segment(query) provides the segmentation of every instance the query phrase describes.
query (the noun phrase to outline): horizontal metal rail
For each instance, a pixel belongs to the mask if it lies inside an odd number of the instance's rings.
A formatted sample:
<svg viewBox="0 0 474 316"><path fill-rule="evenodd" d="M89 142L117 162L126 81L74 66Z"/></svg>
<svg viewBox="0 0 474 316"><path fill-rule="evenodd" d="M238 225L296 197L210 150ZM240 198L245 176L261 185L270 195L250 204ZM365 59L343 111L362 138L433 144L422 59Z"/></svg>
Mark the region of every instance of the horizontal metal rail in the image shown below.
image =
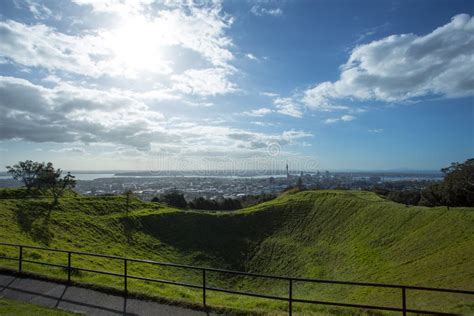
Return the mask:
<svg viewBox="0 0 474 316"><path fill-rule="evenodd" d="M197 289L201 289L203 294L203 305L206 309L206 291L219 292L288 302L288 312L291 316L293 303L316 304L352 308L401 312L405 315L408 313L429 314L446 315L455 315L457 314L435 311L420 310L407 308L406 303L406 290L412 290L474 295L474 290L438 288L434 288L419 286L362 282L344 281L278 276L246 272L179 264L162 262L86 252L57 249L35 246L0 242L0 246L4 246L18 248L19 252L17 257L2 255L0 259L18 261L18 271L22 273L22 263L29 263L50 266L67 270L68 276L68 282L71 281L71 273L73 270L106 275L116 277L124 278L124 292L128 294L127 279L134 279L149 282L153 282ZM402 302L401 307L369 305L302 299L293 297L293 288L295 282L306 283L317 283L384 288L391 289L401 289ZM263 278L288 282L288 297L257 293L240 291L210 286L206 286L206 272L222 273L242 276L246 277ZM154 279L128 274L127 269L127 263L131 262L179 268L202 272L202 285L174 281L170 280ZM82 267L72 266L71 259L73 254L77 256L86 256L118 260L123 261L124 268L123 273L119 273L89 269ZM24 249L33 249L67 254L67 265L25 259L23 257L24 253Z"/></svg>
<svg viewBox="0 0 474 316"><path fill-rule="evenodd" d="M235 294L247 296L262 298L274 300L287 301L288 301L288 297L284 297L269 295L256 293L239 291L220 288L212 287L206 287L207 290L226 293L231 294Z"/></svg>
<svg viewBox="0 0 474 316"><path fill-rule="evenodd" d="M167 280L156 279L152 279L144 277L130 275L126 276L131 279L141 280L144 281L148 281L153 282L180 286L187 287L191 288L202 289L202 287L203 286L194 284L179 282Z"/></svg>
<svg viewBox="0 0 474 316"><path fill-rule="evenodd" d="M78 271L82 271L92 273L102 274L111 276L120 277L124 277L124 274L115 273L111 272L102 271L90 269L85 268L71 267L72 270L72 268Z"/></svg>

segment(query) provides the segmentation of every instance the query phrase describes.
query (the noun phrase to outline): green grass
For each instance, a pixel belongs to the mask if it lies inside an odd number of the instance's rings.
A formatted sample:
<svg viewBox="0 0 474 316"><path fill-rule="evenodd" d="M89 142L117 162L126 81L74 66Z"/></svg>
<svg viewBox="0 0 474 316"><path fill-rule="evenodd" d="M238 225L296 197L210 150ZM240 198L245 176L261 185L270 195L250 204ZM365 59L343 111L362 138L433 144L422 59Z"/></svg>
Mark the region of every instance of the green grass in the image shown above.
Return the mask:
<svg viewBox="0 0 474 316"><path fill-rule="evenodd" d="M62 310L44 307L39 305L29 303L13 300L2 298L0 298L0 316L28 316L32 315L53 316L64 316L81 315L76 313L68 312Z"/></svg>
<svg viewBox="0 0 474 316"><path fill-rule="evenodd" d="M283 195L274 200L235 212L199 212L178 210L156 204L134 200L127 214L125 197L84 197L71 195L61 200L58 208L49 211L47 198L26 199L10 191L0 202L0 241L20 243L195 265L287 276L403 284L453 288L474 289L474 208L444 208L408 207L385 200L372 193L347 191L310 191ZM294 297L366 304L400 306L400 291L334 285L304 284L297 282L294 287ZM432 294L419 291L408 291L408 307L464 313L474 313L474 298L460 295ZM246 277L236 277L210 272L208 285L285 296L289 287L285 282ZM267 312L271 314L286 314L287 305L280 302L208 292L208 304L215 307L225 307L237 310ZM191 289L132 280L129 284L130 291L196 304L201 303L201 291ZM134 275L201 284L201 273L178 269L131 263L129 272ZM73 265L121 273L123 262L73 255ZM124 282L120 279L82 272L74 275L74 280L89 283L106 285L121 288ZM26 257L63 264L67 262L66 255L28 249ZM320 306L296 304L293 308L301 314L330 314L336 310ZM65 271L25 263L25 269L43 274L65 277ZM0 247L0 254L15 256L17 252L6 247ZM359 311L347 308L347 314Z"/></svg>

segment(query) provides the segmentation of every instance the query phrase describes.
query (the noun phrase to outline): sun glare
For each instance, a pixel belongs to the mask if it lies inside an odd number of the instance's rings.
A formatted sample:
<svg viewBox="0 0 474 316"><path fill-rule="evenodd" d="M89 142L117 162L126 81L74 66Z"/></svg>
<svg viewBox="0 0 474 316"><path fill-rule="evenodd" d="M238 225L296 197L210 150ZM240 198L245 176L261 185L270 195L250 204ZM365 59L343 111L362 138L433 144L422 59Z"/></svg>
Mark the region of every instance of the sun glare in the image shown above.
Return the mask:
<svg viewBox="0 0 474 316"><path fill-rule="evenodd" d="M144 72L148 70L156 72L160 72L165 73L169 72L169 62L164 60L162 52L162 46L159 40L159 30L156 29L153 24L143 19L131 19L124 24L113 30L108 34L109 47L114 57L113 58L114 67L118 69L122 72L136 74Z"/></svg>

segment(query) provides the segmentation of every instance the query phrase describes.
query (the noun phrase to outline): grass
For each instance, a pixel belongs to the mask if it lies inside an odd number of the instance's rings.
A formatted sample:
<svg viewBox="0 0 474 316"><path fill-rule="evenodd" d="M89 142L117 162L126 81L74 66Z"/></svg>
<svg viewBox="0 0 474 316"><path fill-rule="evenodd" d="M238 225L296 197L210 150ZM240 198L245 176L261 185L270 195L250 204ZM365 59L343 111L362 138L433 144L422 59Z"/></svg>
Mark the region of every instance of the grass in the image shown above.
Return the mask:
<svg viewBox="0 0 474 316"><path fill-rule="evenodd" d="M469 289L473 290L474 242L474 208L443 208L409 207L385 200L370 192L336 191L327 190L285 194L274 200L234 212L207 212L183 211L156 204L134 200L127 211L125 197L87 197L67 195L53 211L48 208L50 198L40 197L28 199L13 191L4 194L7 198L0 199L0 241L29 244L154 260L278 275L289 276ZM295 283L294 296L300 298L366 304L400 306L400 295L397 291L348 286ZM408 307L463 313L474 313L473 297L459 295L430 294L419 291L409 291ZM218 273L209 273L208 285L284 296L288 295L288 286L285 282L245 277L232 277ZM209 306L284 315L287 310L287 304L274 301L210 292L207 299ZM168 285L131 280L128 289L134 292L195 304L201 303L201 291ZM128 268L133 275L201 284L201 274L177 268L132 264ZM73 265L107 271L122 273L123 262L73 255ZM108 276L80 272L74 274L73 280L94 284L107 284L116 288L123 287L123 280ZM314 305L294 304L295 314L366 313L355 309L340 310ZM38 260L66 264L66 255L29 249L24 256ZM26 270L53 276L66 276L65 270L25 263ZM16 256L15 250L0 246L0 255Z"/></svg>
<svg viewBox="0 0 474 316"><path fill-rule="evenodd" d="M81 315L76 313L68 312L62 310L44 307L39 305L13 300L2 298L0 298L0 316L28 316L32 315L53 316L64 316Z"/></svg>

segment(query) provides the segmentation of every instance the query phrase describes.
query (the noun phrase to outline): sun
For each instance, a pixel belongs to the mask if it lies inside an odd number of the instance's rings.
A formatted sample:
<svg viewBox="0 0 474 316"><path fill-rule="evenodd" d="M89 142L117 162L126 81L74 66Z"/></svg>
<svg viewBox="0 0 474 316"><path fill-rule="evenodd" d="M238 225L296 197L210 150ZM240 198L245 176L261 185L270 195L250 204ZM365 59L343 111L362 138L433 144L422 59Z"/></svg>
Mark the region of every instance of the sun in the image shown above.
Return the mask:
<svg viewBox="0 0 474 316"><path fill-rule="evenodd" d="M106 43L112 55L112 60L110 61L115 69L121 72L131 74L137 75L144 72L165 73L169 72L170 62L165 60L162 53L163 49L163 44L160 40L160 34L163 30L157 28L157 26L143 18L129 18L124 24L110 31L106 37Z"/></svg>

